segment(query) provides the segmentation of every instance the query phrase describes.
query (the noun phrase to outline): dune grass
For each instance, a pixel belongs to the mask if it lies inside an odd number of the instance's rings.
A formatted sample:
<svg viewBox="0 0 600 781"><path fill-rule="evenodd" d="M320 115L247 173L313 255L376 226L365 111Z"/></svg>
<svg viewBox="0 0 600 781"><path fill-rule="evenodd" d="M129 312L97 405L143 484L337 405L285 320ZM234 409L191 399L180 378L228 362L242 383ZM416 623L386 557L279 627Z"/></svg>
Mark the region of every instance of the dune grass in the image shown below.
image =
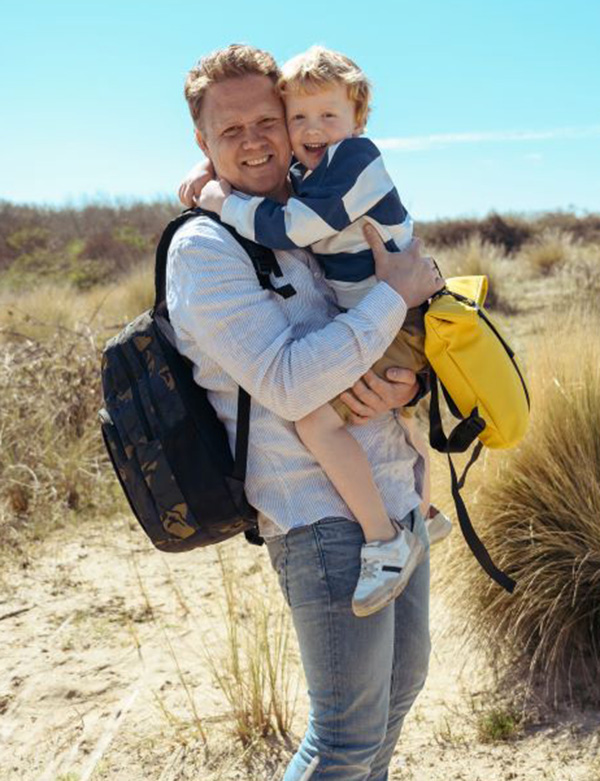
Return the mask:
<svg viewBox="0 0 600 781"><path fill-rule="evenodd" d="M223 651L216 657L207 649L206 658L216 684L223 693L231 709L234 735L246 746L271 735L288 738L292 726L298 693L299 680L297 674L298 652L292 639L289 613L279 594L274 595L271 583L262 577L259 592L255 587L245 588L243 592L239 589L240 575L232 558L218 548L218 558L224 589L223 625L226 631L226 641L220 645ZM273 611L273 603L278 607Z"/></svg>
<svg viewBox="0 0 600 781"><path fill-rule="evenodd" d="M523 248L522 257L529 266L534 274L548 275L557 271L575 256L578 244L571 234L565 232L555 228L548 228Z"/></svg>
<svg viewBox="0 0 600 781"><path fill-rule="evenodd" d="M99 354L92 331L73 332L57 330L53 339L42 342L24 338L15 339L2 347L0 371L0 547L12 554L28 541L43 540L52 529L72 519L80 521L88 515L109 514L124 505L109 469L97 422L97 412L100 405Z"/></svg>
<svg viewBox="0 0 600 781"><path fill-rule="evenodd" d="M4 290L0 296L0 340L8 341L17 334L41 341L52 339L57 334L73 332L86 335L91 332L99 345L107 338L152 304L154 279L153 262L147 261L140 263L108 284L98 285L83 292L69 283L45 282L34 288L22 291Z"/></svg>
<svg viewBox="0 0 600 781"><path fill-rule="evenodd" d="M511 284L514 278L520 274L518 263L512 259L508 259L501 249L476 237L467 240L452 248L441 250L437 256L441 270L446 277L461 276L483 275L488 278L488 293L486 301L487 308L509 314L514 312L514 304L510 299Z"/></svg>
<svg viewBox="0 0 600 781"><path fill-rule="evenodd" d="M464 612L472 630L507 681L526 673L527 681L550 702L600 703L600 437L600 320L594 311L574 315L550 318L545 335L538 340L530 362L530 385L533 409L530 431L518 449L487 460L487 468L477 494L475 521L493 559L519 583L512 597L487 579L463 545L449 562L448 582L456 603Z"/></svg>

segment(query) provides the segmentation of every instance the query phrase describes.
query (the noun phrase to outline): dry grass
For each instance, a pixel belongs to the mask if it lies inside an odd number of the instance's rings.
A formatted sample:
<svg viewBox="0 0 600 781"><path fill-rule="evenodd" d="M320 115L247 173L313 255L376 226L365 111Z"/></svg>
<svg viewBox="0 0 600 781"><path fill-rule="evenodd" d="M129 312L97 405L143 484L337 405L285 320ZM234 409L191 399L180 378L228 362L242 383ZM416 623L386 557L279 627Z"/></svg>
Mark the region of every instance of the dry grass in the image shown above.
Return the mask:
<svg viewBox="0 0 600 781"><path fill-rule="evenodd" d="M92 332L77 334L58 331L51 342L43 343L24 338L3 346L0 374L0 545L14 551L26 539L43 539L52 527L65 523L69 517L81 519L86 513L112 512L121 504L108 469L96 419L100 403L99 382L99 355Z"/></svg>
<svg viewBox="0 0 600 781"><path fill-rule="evenodd" d="M577 300L592 307L597 306L598 297L600 293L600 245L587 244L577 246L577 251L561 269L561 282Z"/></svg>
<svg viewBox="0 0 600 781"><path fill-rule="evenodd" d="M15 331L34 340L52 340L57 333L63 334L73 331L87 335L93 328L93 335L99 345L109 336L138 314L150 307L153 301L153 263L148 262L141 263L110 284L100 285L83 292L70 284L45 283L35 288L19 292L5 290L0 297L0 341L10 339Z"/></svg>
<svg viewBox="0 0 600 781"><path fill-rule="evenodd" d="M223 622L226 631L225 650L216 659L208 649L206 655L215 682L225 696L232 712L234 733L244 746L272 735L288 738L292 726L298 693L297 652L292 649L289 613L280 596L276 599L266 579L262 579L260 592L251 587L241 592L239 585L240 577L232 560L219 549L218 558L224 586L225 599ZM271 608L274 601L277 609ZM267 592L270 598L264 599Z"/></svg>
<svg viewBox="0 0 600 781"><path fill-rule="evenodd" d="M493 310L498 310L508 314L514 312L514 304L510 302L509 291L512 278L518 275L518 267L514 260L510 260L495 246L475 237L453 248L444 250L439 253L438 260L441 269L446 277L459 276L486 275L488 279L488 295L486 301L486 307Z"/></svg>
<svg viewBox="0 0 600 781"><path fill-rule="evenodd" d="M550 319L545 337L539 340L529 373L533 404L531 429L519 449L488 461L487 471L476 500L478 527L493 559L516 579L519 586L512 597L485 578L472 556L461 549L449 564L454 595L484 647L488 649L504 675L527 669L529 683L542 682L544 698L555 704L564 699L582 703L600 703L600 401L600 323L596 314L574 316L567 323L563 312L561 321L556 317Z"/></svg>
<svg viewBox="0 0 600 781"><path fill-rule="evenodd" d="M534 274L548 275L557 271L575 256L577 249L577 244L572 235L554 228L549 228L533 241L525 246L522 251L522 257L532 270Z"/></svg>

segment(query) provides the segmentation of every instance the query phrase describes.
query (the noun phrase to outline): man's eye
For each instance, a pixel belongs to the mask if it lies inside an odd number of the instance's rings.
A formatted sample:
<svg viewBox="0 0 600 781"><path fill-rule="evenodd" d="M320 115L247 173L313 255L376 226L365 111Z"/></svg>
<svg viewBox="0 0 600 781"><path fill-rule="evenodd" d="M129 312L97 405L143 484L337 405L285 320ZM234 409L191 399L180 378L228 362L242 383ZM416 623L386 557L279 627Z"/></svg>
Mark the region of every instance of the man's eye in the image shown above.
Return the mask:
<svg viewBox="0 0 600 781"><path fill-rule="evenodd" d="M229 137L236 135L239 132L240 128L239 126L232 126L227 128L223 131L223 135Z"/></svg>
<svg viewBox="0 0 600 781"><path fill-rule="evenodd" d="M270 118L265 118L260 122L261 126L266 127L270 127L274 125L277 121L277 118L273 117L268 117Z"/></svg>

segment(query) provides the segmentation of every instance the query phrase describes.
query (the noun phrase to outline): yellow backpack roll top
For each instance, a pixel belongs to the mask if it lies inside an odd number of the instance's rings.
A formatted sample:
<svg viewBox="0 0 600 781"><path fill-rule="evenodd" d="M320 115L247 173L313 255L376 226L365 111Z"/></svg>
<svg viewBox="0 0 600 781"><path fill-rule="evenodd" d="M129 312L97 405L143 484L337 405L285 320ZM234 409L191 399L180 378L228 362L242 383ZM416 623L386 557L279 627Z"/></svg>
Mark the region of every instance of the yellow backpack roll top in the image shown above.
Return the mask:
<svg viewBox="0 0 600 781"><path fill-rule="evenodd" d="M512 578L496 566L475 531L460 493L469 470L479 455L484 445L491 448L510 448L517 444L525 434L529 419L530 399L523 372L511 347L483 307L488 285L485 275L448 278L444 289L433 297L425 314L425 353L430 365L431 393L429 416L430 428L430 443L433 448L448 455L453 497L461 529L468 545L486 573L501 586L512 593L516 584ZM452 414L459 421L447 436L443 430L438 384ZM478 439L460 479L456 473L451 454L464 452Z"/></svg>
<svg viewBox="0 0 600 781"><path fill-rule="evenodd" d="M529 396L522 370L515 355L497 326L483 308L488 286L486 276L450 277L446 282L446 289L432 301L425 316L425 353L435 373L463 417L468 417L475 407L486 425L478 436L484 445L491 448L509 448L515 446L525 435L529 418Z"/></svg>

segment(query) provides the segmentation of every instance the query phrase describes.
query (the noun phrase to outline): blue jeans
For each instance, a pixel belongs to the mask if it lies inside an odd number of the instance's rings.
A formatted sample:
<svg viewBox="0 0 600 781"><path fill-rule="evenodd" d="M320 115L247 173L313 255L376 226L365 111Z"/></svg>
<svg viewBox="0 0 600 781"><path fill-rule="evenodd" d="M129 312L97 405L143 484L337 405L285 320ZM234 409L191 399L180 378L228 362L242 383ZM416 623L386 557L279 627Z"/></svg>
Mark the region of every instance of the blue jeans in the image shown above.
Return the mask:
<svg viewBox="0 0 600 781"><path fill-rule="evenodd" d="M309 721L305 735L284 776L284 781L387 781L390 761L406 715L425 682L430 649L429 626L429 555L417 568L405 590L395 602L369 617L357 618L351 611L351 600L360 570L360 550L364 540L361 528L357 523L341 518L327 518L308 526L296 529L268 543L269 554L291 612L299 643L310 701ZM414 527L428 549L429 544L423 520L416 509L401 522Z"/></svg>

